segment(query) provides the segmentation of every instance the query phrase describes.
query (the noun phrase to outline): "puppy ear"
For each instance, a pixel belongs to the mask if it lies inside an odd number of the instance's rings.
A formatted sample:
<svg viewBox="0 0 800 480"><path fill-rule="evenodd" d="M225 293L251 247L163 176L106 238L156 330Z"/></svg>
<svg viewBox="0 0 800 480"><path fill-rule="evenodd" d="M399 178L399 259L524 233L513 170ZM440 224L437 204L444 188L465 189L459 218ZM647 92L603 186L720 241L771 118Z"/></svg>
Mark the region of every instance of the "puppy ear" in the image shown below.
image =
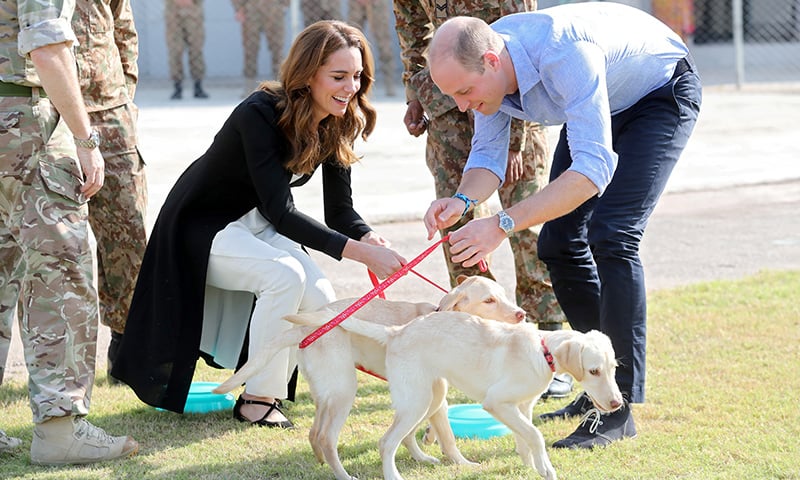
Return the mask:
<svg viewBox="0 0 800 480"><path fill-rule="evenodd" d="M469 278L469 276L462 274L461 274L457 276L457 285L461 285L463 282Z"/></svg>
<svg viewBox="0 0 800 480"><path fill-rule="evenodd" d="M439 304L438 311L458 311L458 305L465 296L464 292L460 290L454 290L447 294L441 299Z"/></svg>
<svg viewBox="0 0 800 480"><path fill-rule="evenodd" d="M581 382L584 375L582 361L582 343L572 340L567 340L560 345L552 352L555 359L559 366L568 373L573 376L576 381Z"/></svg>

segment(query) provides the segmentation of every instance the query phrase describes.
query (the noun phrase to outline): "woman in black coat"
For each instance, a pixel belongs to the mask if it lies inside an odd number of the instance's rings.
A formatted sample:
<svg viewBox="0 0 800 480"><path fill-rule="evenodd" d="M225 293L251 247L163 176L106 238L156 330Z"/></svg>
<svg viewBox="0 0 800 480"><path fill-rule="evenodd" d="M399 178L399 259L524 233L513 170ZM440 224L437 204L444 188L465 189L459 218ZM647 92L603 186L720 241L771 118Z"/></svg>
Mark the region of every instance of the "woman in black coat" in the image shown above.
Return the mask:
<svg viewBox="0 0 800 480"><path fill-rule="evenodd" d="M338 259L349 258L363 263L380 277L387 277L407 262L388 246L388 242L372 231L352 207L349 166L358 160L351 147L359 136L366 139L375 126L375 111L366 98L373 80L373 58L362 31L341 22L323 21L308 26L295 40L281 71L280 82L265 83L234 109L206 153L188 167L171 190L154 225L137 283L124 335L112 368L112 376L130 385L144 403L182 413L198 357L202 356L225 368L235 368L247 333L250 352L257 351L273 334L290 327L281 317L298 311L315 310L335 299L331 284L303 250L307 246ZM287 396L287 382L295 365L288 351L271 363L264 373L249 380L234 409L234 418L260 425L292 427L275 402ZM318 168L323 176L325 226L295 209L290 188L305 183Z"/></svg>

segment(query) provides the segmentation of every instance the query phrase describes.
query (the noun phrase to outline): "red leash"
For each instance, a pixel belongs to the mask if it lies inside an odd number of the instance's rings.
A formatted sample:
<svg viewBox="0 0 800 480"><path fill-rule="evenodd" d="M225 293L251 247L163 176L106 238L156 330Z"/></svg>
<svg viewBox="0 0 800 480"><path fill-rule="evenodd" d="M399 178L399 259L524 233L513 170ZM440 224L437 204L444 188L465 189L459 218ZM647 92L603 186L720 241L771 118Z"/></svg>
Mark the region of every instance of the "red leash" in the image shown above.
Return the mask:
<svg viewBox="0 0 800 480"><path fill-rule="evenodd" d="M299 348L304 348L311 344L323 335L338 325L358 310L375 297L379 295L387 288L400 278L405 275L415 266L436 249L440 244L448 239L449 234L429 247L417 257L413 259L374 288L336 316L313 332L300 342Z"/></svg>

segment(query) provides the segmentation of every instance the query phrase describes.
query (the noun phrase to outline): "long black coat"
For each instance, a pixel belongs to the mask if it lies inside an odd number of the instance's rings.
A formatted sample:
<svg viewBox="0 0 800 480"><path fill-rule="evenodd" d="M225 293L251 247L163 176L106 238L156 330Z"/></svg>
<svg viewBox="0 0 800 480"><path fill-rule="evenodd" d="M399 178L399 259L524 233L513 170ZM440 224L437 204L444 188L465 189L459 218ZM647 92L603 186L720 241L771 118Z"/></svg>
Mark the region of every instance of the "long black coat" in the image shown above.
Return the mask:
<svg viewBox="0 0 800 480"><path fill-rule="evenodd" d="M295 209L289 186L305 184L311 176L306 176L289 185L293 174L284 168L288 142L277 126L276 98L259 90L237 106L216 136L207 152L186 169L168 195L152 231L139 275L119 353L113 365L112 375L131 386L141 400L150 405L182 413L199 355L207 264L213 236L227 225L255 207L282 234L305 246L339 259L348 238L358 239L371 230L353 209L350 182L350 170L328 162L322 164L325 221L329 228Z"/></svg>

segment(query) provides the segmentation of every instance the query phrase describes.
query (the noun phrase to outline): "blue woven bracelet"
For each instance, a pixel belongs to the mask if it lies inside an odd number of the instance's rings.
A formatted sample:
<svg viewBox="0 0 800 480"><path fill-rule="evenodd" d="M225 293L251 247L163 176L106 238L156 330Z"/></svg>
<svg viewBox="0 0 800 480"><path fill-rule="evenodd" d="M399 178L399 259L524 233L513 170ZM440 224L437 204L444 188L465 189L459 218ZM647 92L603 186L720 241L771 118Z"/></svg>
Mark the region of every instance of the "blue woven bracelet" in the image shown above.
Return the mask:
<svg viewBox="0 0 800 480"><path fill-rule="evenodd" d="M462 193L458 192L451 197L456 198L461 200L465 202L465 207L461 215L462 219L469 210L471 206L473 207L477 206L478 202L476 199L471 199Z"/></svg>

